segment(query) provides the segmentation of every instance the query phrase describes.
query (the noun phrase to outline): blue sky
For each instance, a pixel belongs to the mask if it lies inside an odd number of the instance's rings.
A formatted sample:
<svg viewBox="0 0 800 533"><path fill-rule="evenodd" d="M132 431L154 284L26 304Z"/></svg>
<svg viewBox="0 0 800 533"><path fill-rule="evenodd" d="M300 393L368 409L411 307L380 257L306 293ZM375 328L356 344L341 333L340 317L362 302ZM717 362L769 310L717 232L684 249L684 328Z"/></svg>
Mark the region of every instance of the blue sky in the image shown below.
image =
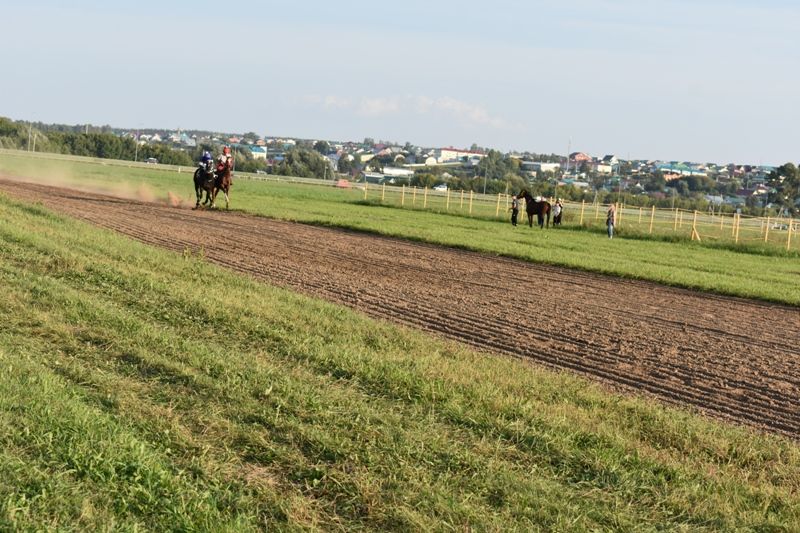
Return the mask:
<svg viewBox="0 0 800 533"><path fill-rule="evenodd" d="M1 1L5 25L0 37L0 63L7 69L0 93L0 115L46 122L108 124L117 126L202 129L343 140L373 138L433 146L477 144L495 148L564 153L568 147L596 154L615 153L622 157L775 164L799 160L797 127L800 122L800 4L788 1L654 0L437 1L371 2L276 2L139 1L122 3L80 0L67 3L43 0Z"/></svg>

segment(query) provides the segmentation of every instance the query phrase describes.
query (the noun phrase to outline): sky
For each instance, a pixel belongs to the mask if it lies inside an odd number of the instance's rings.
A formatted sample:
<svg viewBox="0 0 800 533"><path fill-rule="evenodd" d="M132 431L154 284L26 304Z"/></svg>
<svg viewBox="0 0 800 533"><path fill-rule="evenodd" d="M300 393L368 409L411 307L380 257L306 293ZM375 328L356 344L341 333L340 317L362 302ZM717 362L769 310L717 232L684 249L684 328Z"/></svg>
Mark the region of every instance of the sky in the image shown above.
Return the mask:
<svg viewBox="0 0 800 533"><path fill-rule="evenodd" d="M389 2L252 0L248 2L160 1L113 2L94 0L0 0L5 25L0 36L0 63L5 69L0 89L0 116L51 123L109 125L126 128L196 129L330 140L362 140L366 137L432 147L477 145L496 149L565 154L569 150L627 158L727 163L778 164L797 160L800 125L800 3L795 0L494 0L490 2L419 0Z"/></svg>

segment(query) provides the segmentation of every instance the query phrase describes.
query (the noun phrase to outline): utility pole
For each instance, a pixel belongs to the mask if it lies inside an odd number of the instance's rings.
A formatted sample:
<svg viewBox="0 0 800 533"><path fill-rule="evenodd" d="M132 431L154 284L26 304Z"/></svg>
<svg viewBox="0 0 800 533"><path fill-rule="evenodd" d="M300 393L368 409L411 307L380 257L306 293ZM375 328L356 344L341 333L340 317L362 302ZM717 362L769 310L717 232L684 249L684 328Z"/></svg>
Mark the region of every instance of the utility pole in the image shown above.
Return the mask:
<svg viewBox="0 0 800 533"><path fill-rule="evenodd" d="M135 141L135 157L134 161L138 163L138 156L139 136L139 129L137 128L136 136Z"/></svg>
<svg viewBox="0 0 800 533"><path fill-rule="evenodd" d="M566 166L565 175L569 175L570 156L571 146L571 137L569 137L567 154L566 159Z"/></svg>
<svg viewBox="0 0 800 533"><path fill-rule="evenodd" d="M37 132L35 133L34 134L33 143L33 147L32 151L35 152L36 138L38 134L38 132Z"/></svg>
<svg viewBox="0 0 800 533"><path fill-rule="evenodd" d="M32 123L29 122L29 133L27 145L27 150L30 151L31 151L31 141L32 127Z"/></svg>

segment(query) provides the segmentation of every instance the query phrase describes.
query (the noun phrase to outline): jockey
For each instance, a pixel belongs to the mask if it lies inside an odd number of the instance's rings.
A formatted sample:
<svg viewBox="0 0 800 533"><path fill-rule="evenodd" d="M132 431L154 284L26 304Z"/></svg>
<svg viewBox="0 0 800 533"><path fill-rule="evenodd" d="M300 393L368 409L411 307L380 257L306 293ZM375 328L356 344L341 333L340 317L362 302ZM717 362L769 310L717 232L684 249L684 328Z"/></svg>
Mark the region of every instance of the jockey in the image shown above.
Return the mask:
<svg viewBox="0 0 800 533"><path fill-rule="evenodd" d="M213 162L213 158L209 151L205 150L207 151L204 151L201 158L201 162L202 166L206 168L206 170L211 170L211 163Z"/></svg>
<svg viewBox="0 0 800 533"><path fill-rule="evenodd" d="M233 168L233 157L231 153L230 147L226 146L223 149L222 154L218 157L217 162L217 172L223 172L226 167Z"/></svg>

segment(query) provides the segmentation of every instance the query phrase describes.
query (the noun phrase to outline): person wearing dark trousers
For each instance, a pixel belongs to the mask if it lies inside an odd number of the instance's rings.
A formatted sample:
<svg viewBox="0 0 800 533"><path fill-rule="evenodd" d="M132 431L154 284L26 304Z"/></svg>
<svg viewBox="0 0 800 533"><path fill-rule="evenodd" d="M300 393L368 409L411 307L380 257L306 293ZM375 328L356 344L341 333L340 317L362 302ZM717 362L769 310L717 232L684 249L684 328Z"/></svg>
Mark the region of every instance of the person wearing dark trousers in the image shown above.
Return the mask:
<svg viewBox="0 0 800 533"><path fill-rule="evenodd" d="M516 227L517 225L519 209L519 201L516 196L512 196L512 204L511 208L510 208L512 212L511 219L512 226Z"/></svg>
<svg viewBox="0 0 800 533"><path fill-rule="evenodd" d="M607 231L609 239L613 238L615 224L616 220L616 216L615 205L611 204L608 209L607 214L607 218L606 223L607 227Z"/></svg>
<svg viewBox="0 0 800 533"><path fill-rule="evenodd" d="M554 214L553 223L554 226L560 226L563 212L563 205L561 199L557 199L553 207L553 216Z"/></svg>

